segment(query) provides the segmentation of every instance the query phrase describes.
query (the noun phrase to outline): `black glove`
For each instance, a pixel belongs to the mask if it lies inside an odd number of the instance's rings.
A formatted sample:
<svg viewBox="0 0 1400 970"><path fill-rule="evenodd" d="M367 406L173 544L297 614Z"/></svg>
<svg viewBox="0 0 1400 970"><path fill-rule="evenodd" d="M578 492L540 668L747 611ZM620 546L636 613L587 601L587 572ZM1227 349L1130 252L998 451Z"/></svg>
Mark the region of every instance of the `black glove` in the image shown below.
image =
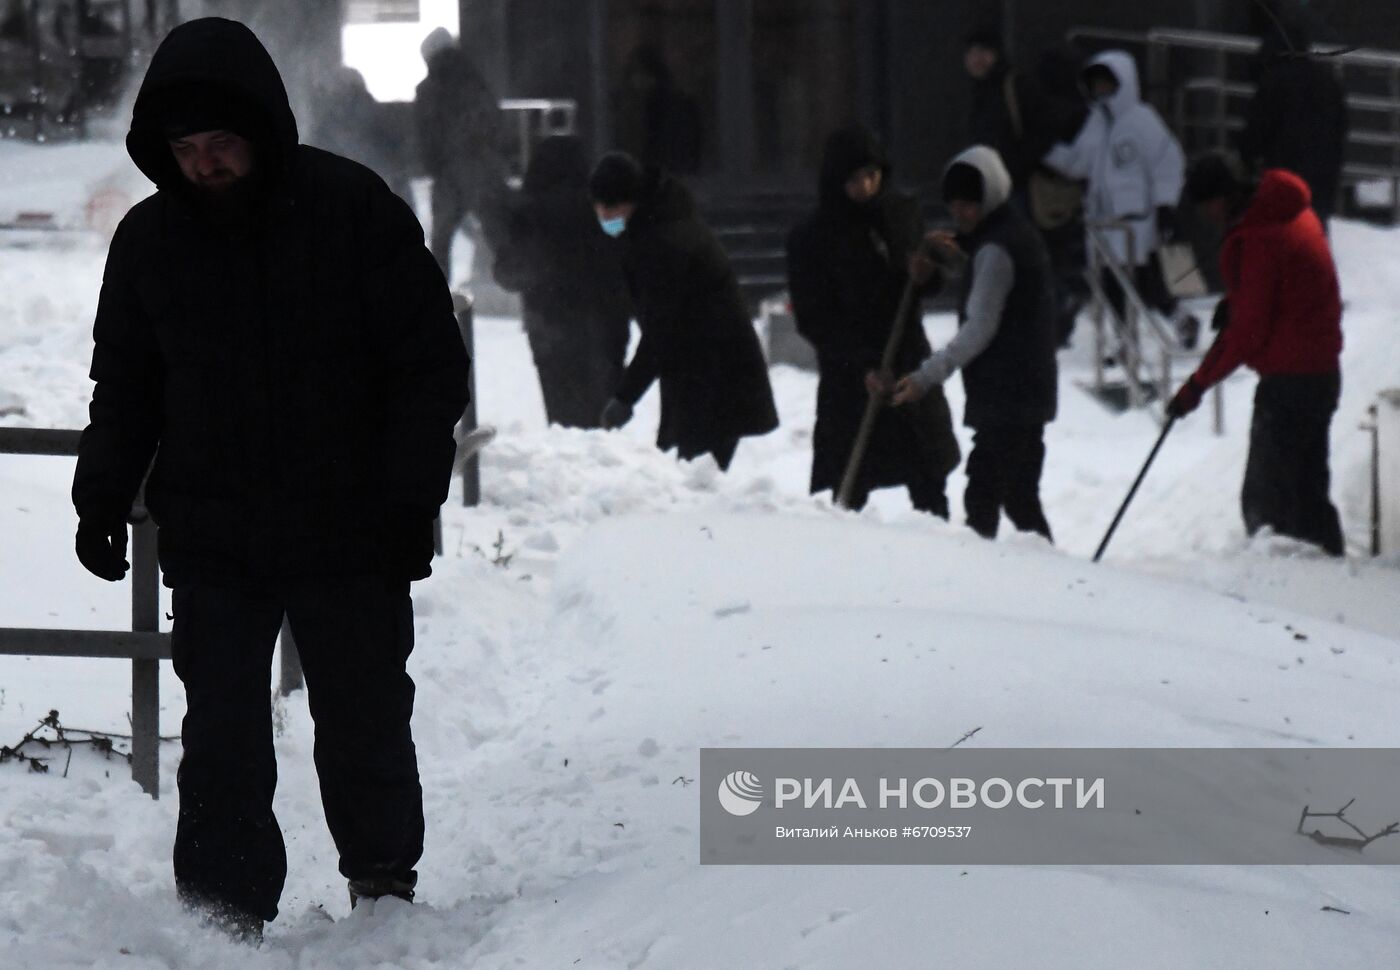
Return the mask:
<svg viewBox="0 0 1400 970"><path fill-rule="evenodd" d="M1181 418L1191 413L1200 405L1205 389L1197 382L1193 376L1186 381L1168 404L1166 412L1171 418Z"/></svg>
<svg viewBox="0 0 1400 970"><path fill-rule="evenodd" d="M1217 303L1212 315L1211 325L1211 329L1216 332L1221 332L1229 323L1230 317L1229 298L1221 298Z"/></svg>
<svg viewBox="0 0 1400 970"><path fill-rule="evenodd" d="M432 571L431 564L435 553L433 515L421 509L407 506L393 506L388 509L382 522L380 539L381 565L383 572L395 579L415 581L428 577Z"/></svg>
<svg viewBox="0 0 1400 970"><path fill-rule="evenodd" d="M1178 227L1177 212L1175 207L1169 206L1159 206L1156 211L1157 220L1157 230L1159 239L1162 244L1169 244L1176 238Z"/></svg>
<svg viewBox="0 0 1400 970"><path fill-rule="evenodd" d="M609 400L603 409L600 418L600 423L603 429L611 430L625 426L631 419L633 415L633 410L632 406L616 398Z"/></svg>
<svg viewBox="0 0 1400 970"><path fill-rule="evenodd" d="M75 546L77 556L84 567L94 575L110 582L115 582L123 579L130 566L125 557L128 539L126 523L110 527L90 522L80 522L76 535Z"/></svg>

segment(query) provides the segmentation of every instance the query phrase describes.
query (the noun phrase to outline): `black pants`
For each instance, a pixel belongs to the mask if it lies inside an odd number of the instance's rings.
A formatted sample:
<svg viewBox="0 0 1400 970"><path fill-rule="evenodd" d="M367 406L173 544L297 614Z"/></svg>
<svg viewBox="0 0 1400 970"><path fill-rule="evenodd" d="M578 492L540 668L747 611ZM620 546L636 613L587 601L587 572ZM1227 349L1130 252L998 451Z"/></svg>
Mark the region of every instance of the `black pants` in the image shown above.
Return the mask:
<svg viewBox="0 0 1400 970"><path fill-rule="evenodd" d="M949 505L946 495L944 479L938 479L922 474L917 474L907 482L906 486L911 504L915 510L925 512L945 520L949 519ZM870 491L868 487L862 488L859 481L850 498L850 509L857 511L864 508L868 501Z"/></svg>
<svg viewBox="0 0 1400 970"><path fill-rule="evenodd" d="M1247 462L1241 497L1244 525L1251 536L1266 525L1279 534L1314 543L1336 557L1344 554L1344 543L1338 512L1330 500L1329 443L1330 421L1339 401L1340 375L1262 376L1256 389Z"/></svg>
<svg viewBox="0 0 1400 970"><path fill-rule="evenodd" d="M966 466L967 482L964 499L968 525L985 538L996 538L1002 510L1018 530L1037 533L1051 539L1051 531L1040 502L1039 483L1044 461L1043 425L982 427L975 430L973 447Z"/></svg>
<svg viewBox="0 0 1400 970"><path fill-rule="evenodd" d="M682 460L692 461L706 454L711 455L721 471L727 471L737 450L740 439L736 437L707 442L690 442L677 446L677 456Z"/></svg>
<svg viewBox="0 0 1400 970"><path fill-rule="evenodd" d="M451 248L456 231L471 213L480 213L482 198L480 187L461 176L446 176L432 179L430 202L432 217L432 229L429 242L429 248L450 284L451 280ZM473 240L480 246L481 240ZM478 258L477 265L482 263Z"/></svg>
<svg viewBox="0 0 1400 970"><path fill-rule="evenodd" d="M275 919L287 868L284 843L272 806L277 777L272 734L270 676L274 645L285 613L298 644L315 725L314 755L327 822L340 856L339 871L349 879L388 875L413 883L423 844L422 796L410 726L415 688L404 667L413 645L413 616L408 583L361 577L310 580L251 591L204 585L180 585L174 589L173 666L186 688L187 706L182 735L184 754L178 772L180 807L174 853L175 878L180 895L188 903L238 915Z"/></svg>

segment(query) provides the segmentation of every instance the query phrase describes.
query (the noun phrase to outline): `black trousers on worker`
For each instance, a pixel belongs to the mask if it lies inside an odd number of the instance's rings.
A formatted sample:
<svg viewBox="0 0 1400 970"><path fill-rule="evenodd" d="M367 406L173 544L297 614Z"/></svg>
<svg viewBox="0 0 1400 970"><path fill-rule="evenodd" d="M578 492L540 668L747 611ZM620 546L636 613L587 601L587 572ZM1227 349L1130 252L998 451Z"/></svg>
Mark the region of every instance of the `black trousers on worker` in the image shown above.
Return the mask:
<svg viewBox="0 0 1400 970"><path fill-rule="evenodd" d="M1267 525L1276 533L1316 544L1333 556L1344 555L1344 542L1338 513L1330 498L1329 444L1330 422L1339 402L1340 374L1321 375L1286 375L1261 377L1256 390L1241 501L1245 528L1251 536Z"/></svg>
<svg viewBox="0 0 1400 970"><path fill-rule="evenodd" d="M912 473L906 487L913 509L947 520L949 516L949 507L943 478L936 478L921 471ZM857 511L863 509L868 502L870 489L858 481L850 499L850 510Z"/></svg>
<svg viewBox="0 0 1400 970"><path fill-rule="evenodd" d="M1054 541L1039 498L1039 484L1044 462L1043 424L1020 426L990 426L975 429L972 450L966 465L967 482L964 499L968 525L984 538L995 538L1003 510L1018 530L1037 533Z"/></svg>
<svg viewBox="0 0 1400 970"><path fill-rule="evenodd" d="M314 756L327 823L340 855L340 872L349 879L389 876L413 884L424 841L422 796L410 726L415 687L404 668L414 642L409 583L370 576L328 578L271 584L255 590L196 584L175 586L171 660L186 689L187 707L182 733L184 753L178 772L180 804L174 855L175 880L182 900L221 915L275 919L287 867L283 838L272 808L277 776L272 733L271 670L275 642L285 614L298 645L315 726Z"/></svg>

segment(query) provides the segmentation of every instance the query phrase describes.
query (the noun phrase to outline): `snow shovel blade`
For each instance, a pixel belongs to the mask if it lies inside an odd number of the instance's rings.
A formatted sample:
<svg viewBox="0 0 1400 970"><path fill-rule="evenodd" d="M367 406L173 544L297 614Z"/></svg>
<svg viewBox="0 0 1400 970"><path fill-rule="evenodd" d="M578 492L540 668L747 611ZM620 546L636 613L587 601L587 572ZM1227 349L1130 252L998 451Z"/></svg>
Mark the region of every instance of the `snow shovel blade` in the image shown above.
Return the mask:
<svg viewBox="0 0 1400 970"><path fill-rule="evenodd" d="M453 468L453 475L459 473L463 465L490 443L495 437L497 433L496 427L492 425L482 425L457 436L457 448Z"/></svg>

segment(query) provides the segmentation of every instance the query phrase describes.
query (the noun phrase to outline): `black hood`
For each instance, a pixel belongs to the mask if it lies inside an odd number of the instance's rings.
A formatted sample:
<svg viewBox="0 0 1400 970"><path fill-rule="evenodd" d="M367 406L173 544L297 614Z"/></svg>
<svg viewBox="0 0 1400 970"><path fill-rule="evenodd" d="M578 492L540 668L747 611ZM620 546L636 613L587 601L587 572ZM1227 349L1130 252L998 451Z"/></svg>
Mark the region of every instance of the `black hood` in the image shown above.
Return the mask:
<svg viewBox="0 0 1400 970"><path fill-rule="evenodd" d="M300 139L282 78L265 47L247 26L227 19L210 17L191 21L174 28L155 51L135 102L131 128L126 140L127 149L136 166L160 188L171 187L180 176L164 132L165 110L172 98L192 90L227 100L219 109L255 115L259 132L253 139L273 170L289 157Z"/></svg>
<svg viewBox="0 0 1400 970"><path fill-rule="evenodd" d="M856 207L845 193L845 184L853 173L864 167L872 165L879 167L883 174L881 193L888 188L891 176L891 167L878 138L863 126L855 125L835 132L828 138L825 147L819 181L819 196L822 207L842 211Z"/></svg>

